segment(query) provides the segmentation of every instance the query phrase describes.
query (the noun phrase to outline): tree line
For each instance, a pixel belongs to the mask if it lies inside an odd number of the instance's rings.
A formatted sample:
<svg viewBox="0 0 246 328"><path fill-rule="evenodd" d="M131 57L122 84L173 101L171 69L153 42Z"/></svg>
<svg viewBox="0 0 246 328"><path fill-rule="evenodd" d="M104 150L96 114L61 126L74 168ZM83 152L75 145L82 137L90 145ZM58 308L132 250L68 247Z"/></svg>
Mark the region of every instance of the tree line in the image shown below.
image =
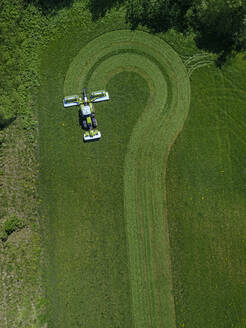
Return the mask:
<svg viewBox="0 0 246 328"><path fill-rule="evenodd" d="M43 33L49 21L49 17L56 14L58 10L64 7L72 6L73 0L0 0L0 146L2 142L2 137L1 130L15 120L17 116L21 118L22 125L24 129L32 129L36 123L33 117L32 99L31 95L34 88L38 86L38 71L39 61L38 54L36 49L42 40Z"/></svg>
<svg viewBox="0 0 246 328"><path fill-rule="evenodd" d="M183 33L194 33L196 43L198 47L217 54L223 63L226 57L234 52L240 52L246 50L246 0L127 0L127 8L126 19L131 25L133 29L140 25L147 26L152 32L165 32L170 29L173 28Z"/></svg>

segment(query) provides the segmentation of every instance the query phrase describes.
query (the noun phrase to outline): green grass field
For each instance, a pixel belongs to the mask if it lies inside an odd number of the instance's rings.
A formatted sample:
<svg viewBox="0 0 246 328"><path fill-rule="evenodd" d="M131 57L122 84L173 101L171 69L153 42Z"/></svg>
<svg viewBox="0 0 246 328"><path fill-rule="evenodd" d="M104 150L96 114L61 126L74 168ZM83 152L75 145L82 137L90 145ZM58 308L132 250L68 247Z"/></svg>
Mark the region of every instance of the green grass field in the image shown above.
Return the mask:
<svg viewBox="0 0 246 328"><path fill-rule="evenodd" d="M75 326L79 321L88 327L129 326L163 325L166 321L170 326L175 326L175 318L171 290L170 265L167 230L163 206L164 192L162 184L164 174L163 159L167 157L168 147L182 126L189 107L189 81L184 67L180 59L170 47L159 39L151 37L145 33L122 30L117 32L107 33L87 44L70 63L64 83L64 91L66 95L79 92L83 86L98 89L107 88L113 100L96 106L98 120L102 129L103 137L100 143L86 145L82 144L82 132L78 125L78 116L76 110L66 110L62 108L63 91L58 80L55 84L52 62L44 68L47 72L44 76L46 80L40 96L41 147L41 190L48 219L47 228L50 232L48 246L50 257L47 272L48 293L50 301L50 325L60 327L70 325ZM156 208L153 213L152 205L146 202L146 193L152 194L153 186ZM163 261L159 261L159 254L163 253ZM169 126L163 133L162 128L165 124ZM155 151L161 148L161 156ZM148 206L142 211L142 206Z"/></svg>
<svg viewBox="0 0 246 328"><path fill-rule="evenodd" d="M115 1L91 3L91 13L86 7L90 1L76 0L70 5L70 1L15 1L5 0L1 6L1 48L3 53L1 73L2 88L0 106L2 122L13 122L0 131L0 272L0 328L34 327L45 328L96 327L240 328L246 328L246 295L245 230L246 198L245 137L246 67L245 54L238 55L219 70L213 65L216 56L197 49L193 34L183 35L172 29L165 33L152 34L143 26L132 32L125 22L125 6L104 12L105 7L111 8ZM63 109L63 96L81 92L84 86L89 90L107 89L111 97L109 102L96 105L96 114L102 135L100 142L83 144L77 109Z"/></svg>
<svg viewBox="0 0 246 328"><path fill-rule="evenodd" d="M246 231L245 222L246 213L245 192L246 171L245 166L246 155L245 148L245 127L246 118L244 105L246 101L246 82L245 78L246 64L244 57L239 56L220 71L214 67L201 69L193 74L191 80L191 104L190 113L183 130L172 149L169 156L167 170L167 191L168 219L170 232L174 288L177 322L177 327L245 327L246 323L245 301L246 289L246 262L245 258L246 244L245 235Z"/></svg>
<svg viewBox="0 0 246 328"><path fill-rule="evenodd" d="M245 80L240 69L244 64L242 57L231 63L221 71L213 67L200 69L191 75L191 109L183 131L171 149L175 139L182 129L189 110L190 98L190 85L187 72L179 56L162 40L139 31L128 31L121 12L114 11L92 25L84 12L77 16L62 35L50 42L42 57L42 79L38 97L40 130L40 193L43 205L41 211L46 220L43 229L47 258L44 280L47 290L48 324L52 327L202 327L245 327L244 306L244 237L245 197L244 138L245 116L243 109ZM82 141L82 131L78 124L77 109L63 109L62 96L79 93L85 85L89 90L108 89L112 101L96 105L96 113L102 135L100 142L85 145ZM187 48L183 51L176 42L179 55L187 55ZM199 65L206 64L204 58Z"/></svg>

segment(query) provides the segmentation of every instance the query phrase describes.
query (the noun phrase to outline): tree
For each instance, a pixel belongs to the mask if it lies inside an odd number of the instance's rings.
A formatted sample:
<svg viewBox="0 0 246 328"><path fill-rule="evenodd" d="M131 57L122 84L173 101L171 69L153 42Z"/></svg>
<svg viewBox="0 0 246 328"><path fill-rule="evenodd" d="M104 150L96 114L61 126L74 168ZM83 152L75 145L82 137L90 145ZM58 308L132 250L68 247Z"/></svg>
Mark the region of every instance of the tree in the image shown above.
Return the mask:
<svg viewBox="0 0 246 328"><path fill-rule="evenodd" d="M246 3L240 0L198 0L200 1L195 1L186 14L186 19L195 32L197 45L202 48L217 53L230 53L234 50L239 51L246 49Z"/></svg>
<svg viewBox="0 0 246 328"><path fill-rule="evenodd" d="M137 27L140 24L149 28L155 32L166 31L170 28L175 26L179 29L184 29L185 25L184 19L186 12L191 5L192 0L151 0L152 1L144 0L129 0L127 4L127 15L126 13L127 22L131 23L133 28Z"/></svg>
<svg viewBox="0 0 246 328"><path fill-rule="evenodd" d="M246 49L246 2L243 0L148 0L128 0L126 18L131 24L134 29L140 24L147 27L154 32L166 32L168 29L173 28L181 32L186 33L190 31L194 31L197 46L203 49L219 54L220 58L224 58L235 51L242 51Z"/></svg>

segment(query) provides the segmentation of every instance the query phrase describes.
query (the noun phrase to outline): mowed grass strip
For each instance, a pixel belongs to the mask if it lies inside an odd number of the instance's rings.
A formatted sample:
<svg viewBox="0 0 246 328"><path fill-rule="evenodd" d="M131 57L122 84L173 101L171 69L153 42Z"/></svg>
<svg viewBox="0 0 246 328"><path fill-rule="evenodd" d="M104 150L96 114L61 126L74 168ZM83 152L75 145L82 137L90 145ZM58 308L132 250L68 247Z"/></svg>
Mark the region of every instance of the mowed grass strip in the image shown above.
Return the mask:
<svg viewBox="0 0 246 328"><path fill-rule="evenodd" d="M124 197L123 182L124 156L131 131L144 107L149 96L149 86L139 74L129 71L110 76L107 85L100 85L100 88L108 88L113 100L106 104L97 104L96 108L98 121L103 137L100 142L87 145L82 144L82 132L78 125L77 111L66 110L62 108L61 79L56 84L50 70L52 66L52 61L45 71L45 82L40 94L41 111L40 118L43 123L41 128L42 180L42 192L48 218L47 227L50 232L47 247L50 258L47 270L48 297L50 301L49 312L49 324L55 327L64 327L82 324L87 327L132 326L132 321L130 292L124 217ZM54 61L59 64L63 57L58 62L54 54ZM122 100L122 94L128 96Z"/></svg>
<svg viewBox="0 0 246 328"><path fill-rule="evenodd" d="M185 68L176 53L167 45L159 39L142 32L121 31L104 34L84 47L70 66L65 83L65 94L69 93L74 88L81 89L83 84L88 82L88 87L99 86L113 72L126 68L136 70L145 77L149 84L152 95L145 112L137 123L132 136L126 160L125 183L125 212L127 228L128 249L130 268L130 278L132 290L132 310L135 327L160 327L164 325L175 327L175 317L171 290L172 288L170 267L168 234L164 203L165 191L163 185L165 173L165 165L169 148L184 123L189 107L189 82ZM118 95L124 104L127 99L128 95L123 93ZM80 70L75 68L79 66Z"/></svg>
<svg viewBox="0 0 246 328"><path fill-rule="evenodd" d="M167 192L169 225L171 244L174 279L174 289L177 323L178 327L204 328L241 327L246 327L246 303L245 299L246 291L246 261L245 257L246 247L246 229L245 225L246 209L246 172L245 168L246 156L245 146L246 142L245 134L246 122L245 110L246 96L246 81L245 77L246 67L244 57L238 56L224 67L221 71L214 67L203 69L193 73L191 80L191 107L189 116L182 132L176 141L170 153L167 170Z"/></svg>
<svg viewBox="0 0 246 328"><path fill-rule="evenodd" d="M184 66L175 52L169 47L158 39L152 37L152 43L149 39L152 55L154 46L158 49L156 57L158 61L158 69L162 74L162 80L157 80L154 71L152 76L155 93L146 110L135 127L129 144L125 164L125 206L127 225L128 248L130 264L134 322L136 327L161 327L165 326L172 327L176 326L172 295L172 279L170 269L169 246L167 222L165 207L165 188L164 183L166 162L170 146L182 127L189 108L189 81ZM161 85L163 79L167 86L165 90ZM161 52L164 57L159 57Z"/></svg>

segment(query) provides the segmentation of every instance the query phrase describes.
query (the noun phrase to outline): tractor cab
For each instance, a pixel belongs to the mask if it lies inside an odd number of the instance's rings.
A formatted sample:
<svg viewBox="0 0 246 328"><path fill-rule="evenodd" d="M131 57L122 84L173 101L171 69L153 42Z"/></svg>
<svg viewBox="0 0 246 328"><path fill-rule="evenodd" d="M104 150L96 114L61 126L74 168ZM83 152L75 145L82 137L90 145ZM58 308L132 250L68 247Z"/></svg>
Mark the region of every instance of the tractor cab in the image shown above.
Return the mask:
<svg viewBox="0 0 246 328"><path fill-rule="evenodd" d="M97 129L97 121L95 115L94 103L110 100L109 95L107 91L103 90L92 92L90 98L87 97L86 89L83 89L83 97L76 95L70 96L66 96L63 101L64 108L65 107L79 106L78 115L79 113L79 123L84 131L85 130L83 138L85 142L90 141L99 140L101 137L101 133Z"/></svg>
<svg viewBox="0 0 246 328"><path fill-rule="evenodd" d="M91 115L91 109L89 105L83 105L82 108L82 112L83 116L87 116Z"/></svg>
<svg viewBox="0 0 246 328"><path fill-rule="evenodd" d="M79 112L79 118L80 124L84 130L90 130L97 127L97 121L94 114L94 109L92 106L85 104L83 105L81 105Z"/></svg>

